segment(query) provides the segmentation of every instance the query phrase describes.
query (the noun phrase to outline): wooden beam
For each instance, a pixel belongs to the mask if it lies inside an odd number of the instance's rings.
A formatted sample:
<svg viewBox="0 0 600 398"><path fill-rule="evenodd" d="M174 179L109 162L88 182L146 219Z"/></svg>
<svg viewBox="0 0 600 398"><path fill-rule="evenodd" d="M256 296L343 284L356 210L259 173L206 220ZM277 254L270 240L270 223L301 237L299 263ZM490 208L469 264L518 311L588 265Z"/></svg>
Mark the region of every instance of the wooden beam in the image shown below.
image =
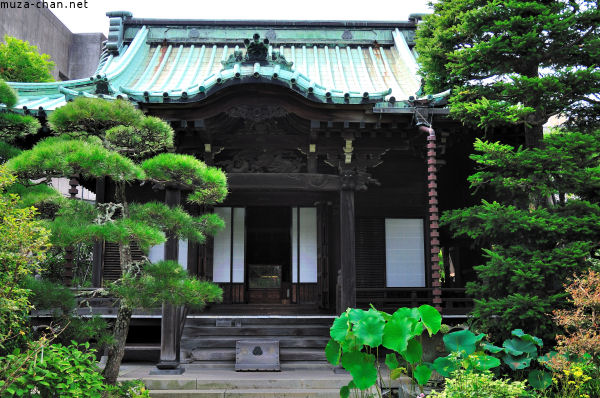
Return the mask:
<svg viewBox="0 0 600 398"><path fill-rule="evenodd" d="M338 191L340 188L340 179L338 175L307 173L227 173L229 187L233 190L274 190L283 191L287 190L302 191Z"/></svg>

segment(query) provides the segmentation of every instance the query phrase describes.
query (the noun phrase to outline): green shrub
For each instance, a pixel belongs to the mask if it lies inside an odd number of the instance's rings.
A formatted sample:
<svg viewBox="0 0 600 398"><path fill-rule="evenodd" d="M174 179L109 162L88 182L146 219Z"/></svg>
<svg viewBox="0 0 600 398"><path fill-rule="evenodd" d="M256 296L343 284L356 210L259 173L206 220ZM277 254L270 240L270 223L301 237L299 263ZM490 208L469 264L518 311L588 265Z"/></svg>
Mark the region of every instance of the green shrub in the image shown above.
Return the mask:
<svg viewBox="0 0 600 398"><path fill-rule="evenodd" d="M150 397L148 389L145 386L142 380L130 380L126 381L120 382L116 385L108 385L107 389L103 395L103 398L143 398Z"/></svg>
<svg viewBox="0 0 600 398"><path fill-rule="evenodd" d="M84 131L90 135L103 136L106 131L120 125L139 126L144 117L143 113L135 108L131 103L123 100L110 101L92 98L78 97L73 101L58 109L51 113L48 119L51 128L55 133L59 134Z"/></svg>
<svg viewBox="0 0 600 398"><path fill-rule="evenodd" d="M11 143L20 138L30 135L36 135L41 126L40 122L36 118L32 116L13 113L2 112L0 115L0 140Z"/></svg>
<svg viewBox="0 0 600 398"><path fill-rule="evenodd" d="M65 398L74 397L99 398L105 389L102 376L96 364L94 350L89 349L89 343L78 345L74 344L67 346L54 344L39 350L32 351L32 349L22 352L16 352L0 359L0 396L5 397L28 397L32 396Z"/></svg>
<svg viewBox="0 0 600 398"><path fill-rule="evenodd" d="M495 379L492 374L488 371L480 373L473 373L469 371L461 369L454 373L452 378L447 378L444 390L441 392L434 392L427 397L448 398L503 398L534 397L525 390L526 386L525 382L512 381L505 379Z"/></svg>
<svg viewBox="0 0 600 398"><path fill-rule="evenodd" d="M4 163L13 157L14 157L20 154L21 150L9 144L2 141L0 141L0 164Z"/></svg>
<svg viewBox="0 0 600 398"><path fill-rule="evenodd" d="M12 108L17 102L17 95L15 92L4 80L0 79L0 104L4 104L8 108Z"/></svg>

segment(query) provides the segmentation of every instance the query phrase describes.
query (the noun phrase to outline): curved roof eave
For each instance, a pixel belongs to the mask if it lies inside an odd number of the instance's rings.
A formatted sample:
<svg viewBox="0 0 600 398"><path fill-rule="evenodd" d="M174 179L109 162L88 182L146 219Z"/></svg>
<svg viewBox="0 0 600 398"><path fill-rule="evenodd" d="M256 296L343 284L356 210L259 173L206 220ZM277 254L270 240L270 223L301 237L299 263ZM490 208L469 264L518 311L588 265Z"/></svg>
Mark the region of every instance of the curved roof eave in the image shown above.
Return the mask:
<svg viewBox="0 0 600 398"><path fill-rule="evenodd" d="M182 56L182 45L177 52L170 46L163 48L159 58L160 44L151 54L151 45L148 41L150 30L145 24L139 28L129 43L120 43L119 52L104 51L95 75L86 79L47 83L9 83L17 92L19 100L13 111L28 113L50 112L78 96L103 98L111 100L122 98L141 103L182 102L198 102L227 86L239 84L272 84L283 86L315 103L352 104L372 103L375 108L387 107L406 108L411 106L406 98L400 98L398 102L390 96L393 88L380 85L376 88L373 80L369 90L359 91L350 89L347 80L353 76L357 80L357 68L362 66L364 71L367 66L363 60L350 59L350 50L347 57L352 67L344 72L341 61L339 48L335 47L339 62L330 64L338 68L345 81L343 88L327 87L307 74L306 53L303 60L302 71L291 69L292 63L262 62L252 63L248 62L224 63L227 47L222 52L223 68L207 76L199 76L199 66L185 71L195 76L188 80L182 71L177 79L173 67L165 73L167 82L172 79L178 82L174 87L161 82L165 90L157 90L145 81L155 82L165 66L166 61L172 52L176 64L180 61L187 68L191 65L193 45L187 56ZM387 55L401 58L410 53L402 34L396 29L393 34L397 52ZM381 76L384 71L390 77L389 61L382 52L382 63L378 66L379 58L369 68L376 71L381 82L387 82L386 76ZM411 55L406 63L411 73L417 67ZM401 88L400 96L405 96L406 89ZM396 77L392 74L391 79L397 83ZM438 105L443 103L435 98Z"/></svg>

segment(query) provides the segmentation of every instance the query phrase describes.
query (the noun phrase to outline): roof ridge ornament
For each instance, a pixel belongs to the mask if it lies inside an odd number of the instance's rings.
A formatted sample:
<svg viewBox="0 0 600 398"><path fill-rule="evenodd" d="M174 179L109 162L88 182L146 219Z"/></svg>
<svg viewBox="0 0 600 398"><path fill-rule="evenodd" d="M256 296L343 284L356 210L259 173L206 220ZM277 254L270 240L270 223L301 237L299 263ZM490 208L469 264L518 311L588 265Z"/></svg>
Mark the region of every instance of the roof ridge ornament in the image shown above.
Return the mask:
<svg viewBox="0 0 600 398"><path fill-rule="evenodd" d="M127 11L110 11L105 14L109 17L109 32L105 47L109 53L113 55L118 56L123 46L124 32L124 22L127 20L132 18L132 13Z"/></svg>
<svg viewBox="0 0 600 398"><path fill-rule="evenodd" d="M224 69L230 68L235 64L240 63L251 64L258 63L262 65L275 64L279 65L286 70L291 70L293 63L286 60L284 56L278 51L272 51L269 57L269 39L264 39L261 43L259 33L254 33L252 40L245 38L244 43L246 50L246 55L243 54L242 50L235 50L226 60L220 61Z"/></svg>
<svg viewBox="0 0 600 398"><path fill-rule="evenodd" d="M246 48L246 56L244 57L244 61L249 62L259 62L267 60L268 52L268 48L269 40L264 38L263 42L260 42L260 36L258 33L254 33L252 41L248 39L244 39L244 44Z"/></svg>

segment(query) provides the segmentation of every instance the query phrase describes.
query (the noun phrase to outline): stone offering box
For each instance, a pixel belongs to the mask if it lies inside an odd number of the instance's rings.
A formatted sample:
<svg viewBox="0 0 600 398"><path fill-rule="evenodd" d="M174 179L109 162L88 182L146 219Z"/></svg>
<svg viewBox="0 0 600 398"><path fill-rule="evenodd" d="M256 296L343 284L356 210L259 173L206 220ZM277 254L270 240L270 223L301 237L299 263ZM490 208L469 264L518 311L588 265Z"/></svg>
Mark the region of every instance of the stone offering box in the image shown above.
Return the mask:
<svg viewBox="0 0 600 398"><path fill-rule="evenodd" d="M280 371L279 346L279 341L275 340L241 340L236 342L236 356L235 371Z"/></svg>

